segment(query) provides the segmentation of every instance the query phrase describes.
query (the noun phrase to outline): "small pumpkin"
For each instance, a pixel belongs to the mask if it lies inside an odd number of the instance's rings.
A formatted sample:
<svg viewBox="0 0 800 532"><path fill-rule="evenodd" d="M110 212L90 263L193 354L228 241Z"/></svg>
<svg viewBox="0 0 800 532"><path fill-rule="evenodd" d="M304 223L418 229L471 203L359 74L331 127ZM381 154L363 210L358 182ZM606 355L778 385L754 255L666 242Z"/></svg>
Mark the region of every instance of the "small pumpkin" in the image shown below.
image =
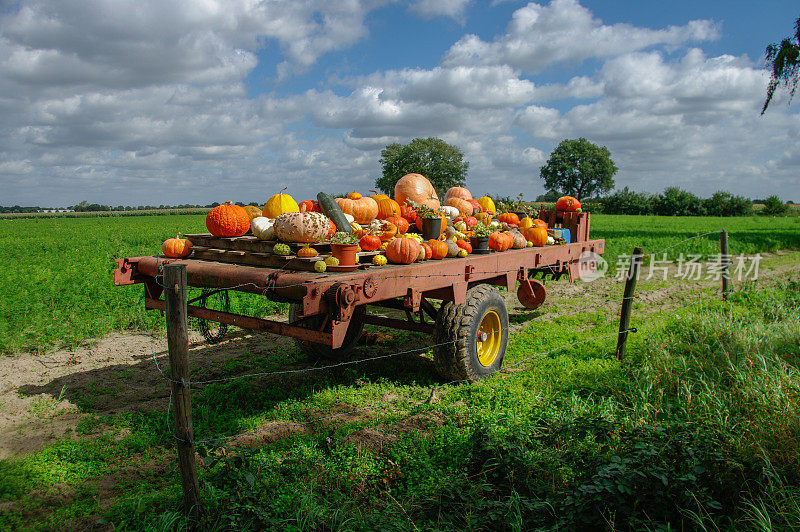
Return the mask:
<svg viewBox="0 0 800 532"><path fill-rule="evenodd" d="M213 208L209 212L206 217L206 227L212 235L220 237L234 237L244 235L250 227L250 218L245 209L241 206L232 204L230 201Z"/></svg>
<svg viewBox="0 0 800 532"><path fill-rule="evenodd" d="M388 260L394 263L401 264L409 264L417 260L419 253L419 244L416 240L409 238L398 238L391 241L387 244L385 252Z"/></svg>
<svg viewBox="0 0 800 532"><path fill-rule="evenodd" d="M492 214L496 213L496 207L494 202L491 197L485 196L478 199L477 201L481 206L483 211Z"/></svg>
<svg viewBox="0 0 800 532"><path fill-rule="evenodd" d="M247 213L251 222L256 217L262 217L262 209L255 205L247 205L243 207Z"/></svg>
<svg viewBox="0 0 800 532"><path fill-rule="evenodd" d="M423 242L419 245L425 250L425 260L433 258L432 257L432 255L433 251L431 247L428 243Z"/></svg>
<svg viewBox="0 0 800 532"><path fill-rule="evenodd" d="M449 221L452 221L461 216L461 212L456 206L445 205L440 208L440 212L444 214Z"/></svg>
<svg viewBox="0 0 800 532"><path fill-rule="evenodd" d="M547 228L534 226L522 230L522 233L526 240L530 242L535 246L543 246L547 244L548 240Z"/></svg>
<svg viewBox="0 0 800 532"><path fill-rule="evenodd" d="M427 243L431 248L432 252L431 258L435 260L440 260L446 257L448 253L448 248L447 244L443 241L434 239L430 239Z"/></svg>
<svg viewBox="0 0 800 532"><path fill-rule="evenodd" d="M298 257L309 258L318 257L318 252L315 248L308 246L302 246L297 252Z"/></svg>
<svg viewBox="0 0 800 532"><path fill-rule="evenodd" d="M495 231L490 234L489 239L488 246L489 248L499 252L502 252L510 249L513 244L513 237L507 233Z"/></svg>
<svg viewBox="0 0 800 532"><path fill-rule="evenodd" d="M571 196L565 196L558 199L554 208L558 211L562 211L571 212L581 209L580 201L575 198Z"/></svg>
<svg viewBox="0 0 800 532"><path fill-rule="evenodd" d="M377 202L379 202L384 199L389 199L388 195L382 193L378 193L378 192L374 190L369 191L375 193L369 196Z"/></svg>
<svg viewBox="0 0 800 532"><path fill-rule="evenodd" d="M175 238L170 238L165 240L162 245L162 250L163 254L170 258L183 258L188 256L192 251L192 243L190 240L182 238L179 233Z"/></svg>
<svg viewBox="0 0 800 532"><path fill-rule="evenodd" d="M379 237L381 241L387 241L392 239L397 233L397 227L393 224L387 221L383 221L380 225L378 229L374 231L374 234Z"/></svg>
<svg viewBox="0 0 800 532"><path fill-rule="evenodd" d="M319 260L314 263L314 270L318 273L322 273L326 272L327 268L327 263L323 260Z"/></svg>
<svg viewBox="0 0 800 532"><path fill-rule="evenodd" d="M276 236L274 226L274 220L264 217L257 217L251 221L250 226L252 234L260 240L275 240Z"/></svg>
<svg viewBox="0 0 800 532"><path fill-rule="evenodd" d="M298 204L300 211L313 212L323 212L318 201L309 199L303 201Z"/></svg>
<svg viewBox="0 0 800 532"><path fill-rule="evenodd" d="M512 234L513 239L512 249L521 249L527 247L527 239L523 235L523 234L518 231L513 231L508 234Z"/></svg>
<svg viewBox="0 0 800 532"><path fill-rule="evenodd" d="M456 257L458 253L461 248L451 239L449 239L444 241L447 247L447 253L446 257L451 258Z"/></svg>
<svg viewBox="0 0 800 532"><path fill-rule="evenodd" d="M385 255L377 254L379 255L375 255L372 259L373 264L378 266L382 266L387 264L387 258Z"/></svg>
<svg viewBox="0 0 800 532"><path fill-rule="evenodd" d="M365 251L374 251L380 248L382 241L378 236L372 234L368 234L359 239L359 246Z"/></svg>
<svg viewBox="0 0 800 532"><path fill-rule="evenodd" d="M546 222L542 220L537 218L537 219L532 220L532 227L541 227L546 229L547 228L547 224Z"/></svg>
<svg viewBox="0 0 800 532"><path fill-rule="evenodd" d="M519 220L519 229L523 229L534 226L533 225L533 221L530 217L526 216Z"/></svg>
<svg viewBox="0 0 800 532"><path fill-rule="evenodd" d="M520 221L517 214L512 212L507 212L501 214L498 219L502 223L518 225Z"/></svg>
<svg viewBox="0 0 800 532"><path fill-rule="evenodd" d="M471 216L474 210L472 205L466 200L462 198L452 197L446 201L446 205L456 207L460 212L462 216Z"/></svg>
<svg viewBox="0 0 800 532"><path fill-rule="evenodd" d="M470 200L466 200L473 206L473 214L478 213L483 211L483 209L478 201L474 199L468 199Z"/></svg>
<svg viewBox="0 0 800 532"><path fill-rule="evenodd" d="M288 212L299 212L299 207L296 201L288 194L283 194L284 187L281 192L272 196L263 207L262 211L262 215L267 218L276 219L281 214Z"/></svg>
<svg viewBox="0 0 800 532"><path fill-rule="evenodd" d="M287 244L283 243L277 243L273 248L273 253L277 255L284 256L291 254L291 248Z"/></svg>
<svg viewBox="0 0 800 532"><path fill-rule="evenodd" d="M472 251L472 247L471 243L463 239L457 239L456 242L457 246L462 249L466 250L468 254L473 252Z"/></svg>
<svg viewBox="0 0 800 532"><path fill-rule="evenodd" d="M408 230L410 226L408 221L401 216L397 215L386 219L387 222L394 224L397 228L397 234L400 235L405 234Z"/></svg>
<svg viewBox="0 0 800 532"><path fill-rule="evenodd" d="M358 200L362 198L363 197L362 194L361 194L357 192L352 192L348 194L347 193L347 198L353 200Z"/></svg>
<svg viewBox="0 0 800 532"><path fill-rule="evenodd" d="M340 262L338 258L331 255L331 256L326 257L323 262L328 266L338 266Z"/></svg>

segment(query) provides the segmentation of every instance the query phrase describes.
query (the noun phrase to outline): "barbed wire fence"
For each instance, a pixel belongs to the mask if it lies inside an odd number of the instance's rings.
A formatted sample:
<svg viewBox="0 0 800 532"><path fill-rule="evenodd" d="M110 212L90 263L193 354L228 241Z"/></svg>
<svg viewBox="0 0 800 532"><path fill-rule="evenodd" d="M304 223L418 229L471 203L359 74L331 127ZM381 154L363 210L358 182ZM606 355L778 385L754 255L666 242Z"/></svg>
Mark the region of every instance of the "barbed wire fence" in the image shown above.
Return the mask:
<svg viewBox="0 0 800 532"><path fill-rule="evenodd" d="M372 412L385 411L402 403L409 405L401 420L413 416L421 405L430 404L436 397L437 392L473 382L469 379L452 380L421 387L409 396L400 396L351 409L346 409L303 421L277 421L271 425L225 435L210 435L195 439L191 421L191 391L206 386L253 378L269 378L327 372L405 356L424 354L434 349L455 344L456 340L359 359L352 359L318 366L259 372L194 381L189 379L188 356L188 324L186 312L186 265L163 265L155 278L164 290L165 300L174 299L174 305L167 304L168 340L170 363L169 373L162 367L155 352L152 358L159 375L170 387L165 423L166 432L177 445L184 493L184 511L195 518L199 516L199 492L195 462L195 446L221 443L248 436L260 436L266 441L269 434L307 427L328 427L333 423ZM548 356L579 345L617 338L616 356L622 360L628 335L639 331L642 327L651 329L689 309L695 309L711 300L707 293L699 292L700 296L687 303L671 309L661 319L648 321L636 327L630 325L631 312L635 302L648 302L651 294L671 289L672 285L636 294L635 288L644 258L652 258L693 240L720 233L719 271L722 282L721 299L726 300L730 290L730 257L727 252L727 234L724 229L700 234L681 240L654 252L645 253L638 247L634 249L625 281L625 292L622 298L609 298L597 303L574 308L570 312L556 314L555 320L619 304L620 308L620 326L618 332L593 336L554 347L549 350L526 354L483 378L491 378L500 373L517 372L534 359ZM526 324L551 317L545 313L525 320ZM221 289L227 291L251 287L252 282ZM388 274L391 279L421 277L417 275ZM169 275L180 274L182 267L183 282L174 283ZM306 285L325 282L321 279L313 279L299 284ZM183 297L183 311L180 310L180 297ZM168 270L174 266L175 271L168 274Z"/></svg>

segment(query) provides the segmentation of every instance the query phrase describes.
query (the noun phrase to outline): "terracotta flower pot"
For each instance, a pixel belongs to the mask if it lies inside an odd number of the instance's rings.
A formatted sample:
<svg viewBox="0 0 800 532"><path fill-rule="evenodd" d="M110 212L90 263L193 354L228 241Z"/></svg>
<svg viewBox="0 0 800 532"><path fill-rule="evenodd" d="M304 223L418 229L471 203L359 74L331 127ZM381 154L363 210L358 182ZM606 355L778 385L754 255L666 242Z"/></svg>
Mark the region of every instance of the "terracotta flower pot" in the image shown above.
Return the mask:
<svg viewBox="0 0 800 532"><path fill-rule="evenodd" d="M356 253L358 246L357 244L335 244L331 243L331 254L339 260L339 266L350 266L355 265L357 256Z"/></svg>

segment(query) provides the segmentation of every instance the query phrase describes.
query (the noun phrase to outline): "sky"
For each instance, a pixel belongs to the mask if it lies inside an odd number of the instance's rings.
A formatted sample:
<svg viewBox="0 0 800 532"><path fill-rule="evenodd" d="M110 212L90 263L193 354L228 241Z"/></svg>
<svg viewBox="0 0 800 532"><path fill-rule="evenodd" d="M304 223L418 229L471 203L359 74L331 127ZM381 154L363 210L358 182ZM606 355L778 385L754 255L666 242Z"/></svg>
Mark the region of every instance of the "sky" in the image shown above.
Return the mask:
<svg viewBox="0 0 800 532"><path fill-rule="evenodd" d="M457 0L0 0L0 205L66 207L83 201L111 205L170 205L236 201L260 204L285 187L299 201L325 191L333 194L373 189L380 172L380 151L388 144L433 135L459 147L470 164L466 185L474 195L518 196L531 200L545 191L538 171L561 140L582 137L608 148L617 167L616 186L654 193L674 185L706 197L720 189L758 199L773 195L800 203L800 100L789 105L787 92L779 89L765 116L759 116L769 76L762 58L766 45L791 35L800 4L788 1L647 1L556 0L536 2Z"/></svg>

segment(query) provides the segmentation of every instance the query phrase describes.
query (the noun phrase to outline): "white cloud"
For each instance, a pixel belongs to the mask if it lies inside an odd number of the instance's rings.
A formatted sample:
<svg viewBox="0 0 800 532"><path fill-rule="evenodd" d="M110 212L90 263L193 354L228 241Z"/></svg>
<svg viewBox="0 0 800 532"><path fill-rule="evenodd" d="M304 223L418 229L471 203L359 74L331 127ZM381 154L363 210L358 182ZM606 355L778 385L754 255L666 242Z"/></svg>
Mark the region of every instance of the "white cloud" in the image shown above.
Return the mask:
<svg viewBox="0 0 800 532"><path fill-rule="evenodd" d="M416 0L412 2L410 9L423 18L430 19L441 16L450 17L460 22L464 22L465 10L472 0Z"/></svg>
<svg viewBox="0 0 800 532"><path fill-rule="evenodd" d="M539 72L551 65L562 63L577 63L590 58L605 58L658 45L676 45L691 41L703 41L717 38L719 34L715 25L709 21L697 20L680 27L674 26L661 30L655 30L624 24L605 25L575 0L554 0L547 6L531 3L515 12L506 32L491 42L484 41L475 35L467 35L452 46L442 61L443 66L468 65L493 65L502 64L531 73Z"/></svg>

